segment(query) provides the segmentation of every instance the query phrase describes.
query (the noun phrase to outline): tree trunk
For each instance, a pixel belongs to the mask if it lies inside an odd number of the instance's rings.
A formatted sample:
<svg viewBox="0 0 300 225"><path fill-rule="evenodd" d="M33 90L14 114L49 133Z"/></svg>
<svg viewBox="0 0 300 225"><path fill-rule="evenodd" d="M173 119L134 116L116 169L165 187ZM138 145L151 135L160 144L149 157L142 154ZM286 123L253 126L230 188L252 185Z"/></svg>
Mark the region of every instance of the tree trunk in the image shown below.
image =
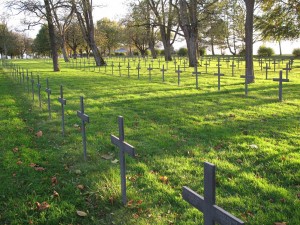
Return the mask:
<svg viewBox="0 0 300 225"><path fill-rule="evenodd" d="M245 74L247 83L253 83L255 80L253 66L253 26L254 10L255 0L244 0L246 7L246 14L245 33L245 41L246 49L245 47L246 52L245 54L246 68L246 72Z"/></svg>
<svg viewBox="0 0 300 225"><path fill-rule="evenodd" d="M160 30L162 41L164 48L165 61L172 61L171 48L170 41L166 35L165 28L165 26L160 26Z"/></svg>
<svg viewBox="0 0 300 225"><path fill-rule="evenodd" d="M53 67L54 72L60 71L58 60L58 55L56 41L54 23L53 25L53 20L51 12L50 3L49 5L49 0L44 0L45 7L46 11L46 15L48 24L49 33L51 50L52 53Z"/></svg>
<svg viewBox="0 0 300 225"><path fill-rule="evenodd" d="M282 55L282 51L281 42L279 39L278 43L279 45L280 57Z"/></svg>
<svg viewBox="0 0 300 225"><path fill-rule="evenodd" d="M61 47L61 48L64 59L65 62L69 62L69 58L67 54L65 41L63 37L62 36Z"/></svg>
<svg viewBox="0 0 300 225"><path fill-rule="evenodd" d="M213 57L215 54L214 47L214 43L212 38L211 40L211 45L212 53Z"/></svg>

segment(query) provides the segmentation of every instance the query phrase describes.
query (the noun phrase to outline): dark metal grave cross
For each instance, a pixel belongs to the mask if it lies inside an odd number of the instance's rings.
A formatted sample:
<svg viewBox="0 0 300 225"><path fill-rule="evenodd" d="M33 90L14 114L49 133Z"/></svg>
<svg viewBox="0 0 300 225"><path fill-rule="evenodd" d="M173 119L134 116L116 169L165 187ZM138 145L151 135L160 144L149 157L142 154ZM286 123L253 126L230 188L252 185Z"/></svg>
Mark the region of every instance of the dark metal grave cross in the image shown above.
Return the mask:
<svg viewBox="0 0 300 225"><path fill-rule="evenodd" d="M41 92L40 94L41 87L39 75L37 77L37 82L38 94L39 106L41 109Z"/></svg>
<svg viewBox="0 0 300 225"><path fill-rule="evenodd" d="M63 87L61 84L60 89L60 98L59 96L58 100L61 104L62 114L62 135L63 137L65 133L64 120L64 105L66 105L66 99L63 98Z"/></svg>
<svg viewBox="0 0 300 225"><path fill-rule="evenodd" d="M161 70L162 74L162 80L164 83L165 79L165 71L166 71L168 70L164 68L164 63L163 66Z"/></svg>
<svg viewBox="0 0 300 225"><path fill-rule="evenodd" d="M126 153L132 157L135 157L135 150L133 146L124 141L125 137L124 132L124 126L123 117L121 116L118 117L119 131L119 138L113 135L111 135L111 143L117 146L120 150L119 154L120 158L120 169L121 181L121 185L122 201L124 205L127 203L126 190L126 170L125 153Z"/></svg>
<svg viewBox="0 0 300 225"><path fill-rule="evenodd" d="M209 63L208 64L207 59L205 65L204 63L205 67L205 72L207 75L207 71Z"/></svg>
<svg viewBox="0 0 300 225"><path fill-rule="evenodd" d="M138 71L138 79L140 79L140 72L141 66L140 68L140 63L139 61L137 68L136 68Z"/></svg>
<svg viewBox="0 0 300 225"><path fill-rule="evenodd" d="M118 65L119 76L121 76L121 67L122 67L120 63L120 61Z"/></svg>
<svg viewBox="0 0 300 225"><path fill-rule="evenodd" d="M248 93L248 86L249 80L250 80L254 77L252 76L241 75L240 78L244 78L245 80L245 94L247 97Z"/></svg>
<svg viewBox="0 0 300 225"><path fill-rule="evenodd" d="M29 95L29 82L28 69L27 71L26 79L27 83L27 91Z"/></svg>
<svg viewBox="0 0 300 225"><path fill-rule="evenodd" d="M180 69L180 65L178 65L178 69L176 70L178 77L178 86L180 86L180 74L182 71Z"/></svg>
<svg viewBox="0 0 300 225"><path fill-rule="evenodd" d="M47 94L48 106L49 117L51 120L51 107L50 103L51 99L50 101L51 89L49 87L49 82L47 77L46 82L46 89L45 90Z"/></svg>
<svg viewBox="0 0 300 225"><path fill-rule="evenodd" d="M274 59L272 64L274 65L274 73L276 70L276 64L278 64L276 61L276 59Z"/></svg>
<svg viewBox="0 0 300 225"><path fill-rule="evenodd" d="M282 76L282 69L279 74L279 78L273 78L273 81L275 81L279 82L279 100L281 103L282 99L282 96L283 82L289 82L289 79L283 79Z"/></svg>
<svg viewBox="0 0 300 225"><path fill-rule="evenodd" d="M128 74L128 79L130 76L130 67L131 69L130 64L128 60L127 70Z"/></svg>
<svg viewBox="0 0 300 225"><path fill-rule="evenodd" d="M114 75L114 65L113 61L111 65L112 75Z"/></svg>
<svg viewBox="0 0 300 225"><path fill-rule="evenodd" d="M176 67L177 63L175 58L174 62L175 74L177 71L177 65Z"/></svg>
<svg viewBox="0 0 300 225"><path fill-rule="evenodd" d="M288 74L290 70L291 72L291 68L289 67L289 63L286 63L286 67L282 69L286 71L286 79L288 79Z"/></svg>
<svg viewBox="0 0 300 225"><path fill-rule="evenodd" d="M232 66L232 78L234 75L234 69L236 66L234 62L234 58L232 61L231 68Z"/></svg>
<svg viewBox="0 0 300 225"><path fill-rule="evenodd" d="M198 70L197 63L194 68L194 72L191 74L195 75L196 79L196 89L200 88L199 87L198 82L198 75L202 74L200 73L202 72L198 72Z"/></svg>
<svg viewBox="0 0 300 225"><path fill-rule="evenodd" d="M31 82L32 86L31 84L32 88L32 100L34 100L34 80L32 75L32 71L31 73Z"/></svg>
<svg viewBox="0 0 300 225"><path fill-rule="evenodd" d="M204 197L198 194L189 188L184 186L182 190L182 195L183 199L196 208L204 214L204 225L215 225L215 223L222 225L243 225L244 222L231 214L220 207L216 205L216 194L215 192L216 188L215 169L215 165L212 164L205 161L204 166Z"/></svg>
<svg viewBox="0 0 300 225"><path fill-rule="evenodd" d="M150 82L152 78L151 77L151 71L154 69L150 67L152 66L149 64L149 67L147 69L149 72L149 80Z"/></svg>
<svg viewBox="0 0 300 225"><path fill-rule="evenodd" d="M265 67L262 67L265 69L266 79L267 81L268 77L268 70L271 69L268 64L267 62Z"/></svg>
<svg viewBox="0 0 300 225"><path fill-rule="evenodd" d="M183 61L184 69L184 73L186 70L186 60Z"/></svg>
<svg viewBox="0 0 300 225"><path fill-rule="evenodd" d="M85 123L89 123L89 116L84 113L84 107L83 98L81 95L80 99L80 103L81 111L77 111L77 115L80 119L81 117L82 124L81 128L82 134L82 142L83 146L84 160L88 159L87 158L86 145L86 138Z"/></svg>
<svg viewBox="0 0 300 225"><path fill-rule="evenodd" d="M218 73L213 74L216 76L218 76L218 91L220 91L220 87L221 85L220 84L221 80L221 76L224 76L224 74L221 74L220 69L220 65L221 67L220 62L220 58L218 58L218 62L217 67L218 65Z"/></svg>

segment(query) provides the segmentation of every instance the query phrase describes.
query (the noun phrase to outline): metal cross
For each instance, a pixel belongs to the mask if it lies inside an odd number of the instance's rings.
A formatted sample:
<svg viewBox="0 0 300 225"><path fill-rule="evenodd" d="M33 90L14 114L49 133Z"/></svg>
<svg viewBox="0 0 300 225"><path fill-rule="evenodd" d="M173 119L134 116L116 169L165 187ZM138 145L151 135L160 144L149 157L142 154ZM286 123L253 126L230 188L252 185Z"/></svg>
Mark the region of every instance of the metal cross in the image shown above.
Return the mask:
<svg viewBox="0 0 300 225"><path fill-rule="evenodd" d="M164 68L164 63L163 66L161 70L162 74L162 80L164 83L165 79L165 71L166 71L168 70Z"/></svg>
<svg viewBox="0 0 300 225"><path fill-rule="evenodd" d="M270 68L267 62L265 67L262 67L265 69L266 79L267 81L268 77L268 71Z"/></svg>
<svg viewBox="0 0 300 225"><path fill-rule="evenodd" d="M37 82L38 94L39 106L41 109L41 92L40 94L41 87L39 75L37 77Z"/></svg>
<svg viewBox="0 0 300 225"><path fill-rule="evenodd" d="M219 62L220 58L218 58L218 73L213 74L216 76L218 76L218 91L220 91L220 86L221 76L224 76L224 74L221 74L220 71L220 66Z"/></svg>
<svg viewBox="0 0 300 225"><path fill-rule="evenodd" d="M149 72L149 81L151 81L151 71L154 69L150 67L152 66L149 64L149 67L147 69Z"/></svg>
<svg viewBox="0 0 300 225"><path fill-rule="evenodd" d="M204 197L198 194L189 188L185 186L183 187L182 194L183 199L189 203L200 211L204 213L204 225L215 225L215 223L222 225L242 225L245 223L239 219L231 214L220 207L216 205L216 196L215 192L216 188L215 171L215 165L212 164L205 161L204 166Z"/></svg>
<svg viewBox="0 0 300 225"><path fill-rule="evenodd" d="M128 79L130 76L130 67L131 69L130 64L128 60L127 70L128 74Z"/></svg>
<svg viewBox="0 0 300 225"><path fill-rule="evenodd" d="M77 111L77 115L80 119L81 117L82 125L81 127L82 135L83 150L84 154L84 160L88 159L87 158L86 145L86 136L85 127L85 123L89 123L89 116L84 113L84 107L83 98L81 95L80 100L81 111Z"/></svg>
<svg viewBox="0 0 300 225"><path fill-rule="evenodd" d="M138 79L140 79L140 72L141 66L140 68L140 63L139 61L137 68L136 68L138 71Z"/></svg>
<svg viewBox="0 0 300 225"><path fill-rule="evenodd" d="M289 79L283 79L282 76L282 69L279 74L279 78L273 78L273 81L275 81L279 82L279 100L281 103L282 99L282 92L283 82L289 82Z"/></svg>
<svg viewBox="0 0 300 225"><path fill-rule="evenodd" d="M176 71L178 75L178 86L180 86L180 74L182 71L180 69L180 65L178 65L178 70L176 70Z"/></svg>
<svg viewBox="0 0 300 225"><path fill-rule="evenodd" d="M194 68L194 72L191 74L194 74L196 78L196 89L200 88L198 86L198 75L201 75L201 72L198 72L198 70L197 63Z"/></svg>
<svg viewBox="0 0 300 225"><path fill-rule="evenodd" d="M111 135L111 140L112 144L116 145L120 150L119 154L120 158L120 169L121 181L121 185L122 201L124 205L127 203L126 192L126 172L125 153L126 153L132 157L135 157L135 150L133 146L124 141L125 137L124 132L124 126L123 117L121 116L118 117L119 131L119 138L113 135Z"/></svg>
<svg viewBox="0 0 300 225"><path fill-rule="evenodd" d="M31 77L32 91L32 100L34 100L34 80L32 75L32 71L31 73Z"/></svg>
<svg viewBox="0 0 300 225"><path fill-rule="evenodd" d="M286 63L286 67L282 69L286 71L286 79L288 79L288 74L290 70L291 72L291 68L289 67L289 63Z"/></svg>
<svg viewBox="0 0 300 225"><path fill-rule="evenodd" d="M62 112L62 136L66 135L65 134L64 118L64 105L66 105L66 99L63 98L63 87L61 84L60 89L60 98L59 96L58 100L61 104Z"/></svg>
<svg viewBox="0 0 300 225"><path fill-rule="evenodd" d="M46 84L47 86L45 90L47 94L48 103L48 107L49 117L51 120L51 108L50 103L51 99L50 101L51 89L49 87L49 82L47 77L46 82Z"/></svg>

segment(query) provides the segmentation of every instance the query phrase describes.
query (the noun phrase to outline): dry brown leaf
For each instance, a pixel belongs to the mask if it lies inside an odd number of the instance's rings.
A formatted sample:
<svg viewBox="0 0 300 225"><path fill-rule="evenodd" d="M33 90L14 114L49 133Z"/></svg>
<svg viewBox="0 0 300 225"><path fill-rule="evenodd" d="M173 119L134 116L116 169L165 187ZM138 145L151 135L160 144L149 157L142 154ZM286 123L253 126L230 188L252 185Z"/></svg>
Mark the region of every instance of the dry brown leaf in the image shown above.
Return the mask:
<svg viewBox="0 0 300 225"><path fill-rule="evenodd" d="M43 136L43 132L41 130L39 131L35 134L37 137L42 137Z"/></svg>
<svg viewBox="0 0 300 225"><path fill-rule="evenodd" d="M287 223L285 222L275 222L274 225L287 225Z"/></svg>
<svg viewBox="0 0 300 225"><path fill-rule="evenodd" d="M136 204L138 205L142 204L143 201L142 200L138 200Z"/></svg>
<svg viewBox="0 0 300 225"><path fill-rule="evenodd" d="M56 177L55 176L51 178L52 187L53 186L54 186L58 184L58 181Z"/></svg>
<svg viewBox="0 0 300 225"><path fill-rule="evenodd" d="M86 217L87 215L87 213L82 211L77 211L77 215L81 217Z"/></svg>
<svg viewBox="0 0 300 225"><path fill-rule="evenodd" d="M50 208L50 205L46 202L45 201L41 203L37 202L35 203L37 207L37 210L42 211L47 209Z"/></svg>
<svg viewBox="0 0 300 225"><path fill-rule="evenodd" d="M80 190L84 190L85 189L84 185L80 184L76 186L78 187L77 188Z"/></svg>
<svg viewBox="0 0 300 225"><path fill-rule="evenodd" d="M169 183L168 182L168 177L166 176L160 176L160 178L159 178L161 182L163 182L165 184Z"/></svg>
<svg viewBox="0 0 300 225"><path fill-rule="evenodd" d="M16 153L19 151L18 147L14 147L16 148L13 148L13 152Z"/></svg>
<svg viewBox="0 0 300 225"><path fill-rule="evenodd" d="M57 193L54 189L53 193L53 197L59 197L58 191Z"/></svg>
<svg viewBox="0 0 300 225"><path fill-rule="evenodd" d="M30 163L29 166L32 167L32 168L37 166L38 165L34 163Z"/></svg>
<svg viewBox="0 0 300 225"><path fill-rule="evenodd" d="M128 207L132 206L134 200L131 200L127 202L127 206L130 206Z"/></svg>
<svg viewBox="0 0 300 225"><path fill-rule="evenodd" d="M138 214L134 214L132 215L134 219L138 219L139 217L139 215Z"/></svg>
<svg viewBox="0 0 300 225"><path fill-rule="evenodd" d="M35 167L33 168L37 171L44 171L46 169L42 167Z"/></svg>
<svg viewBox="0 0 300 225"><path fill-rule="evenodd" d="M20 161L19 159L17 162L18 165L21 165L22 163L21 159Z"/></svg>

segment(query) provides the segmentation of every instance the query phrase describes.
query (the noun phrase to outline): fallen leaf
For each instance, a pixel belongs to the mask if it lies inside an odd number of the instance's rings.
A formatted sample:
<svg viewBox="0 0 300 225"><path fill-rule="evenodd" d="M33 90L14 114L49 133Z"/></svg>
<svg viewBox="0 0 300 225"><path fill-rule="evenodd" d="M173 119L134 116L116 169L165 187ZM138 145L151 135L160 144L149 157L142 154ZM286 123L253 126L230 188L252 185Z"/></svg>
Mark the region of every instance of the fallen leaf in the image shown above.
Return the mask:
<svg viewBox="0 0 300 225"><path fill-rule="evenodd" d="M55 176L51 178L52 187L53 186L54 186L58 184L58 181L56 177Z"/></svg>
<svg viewBox="0 0 300 225"><path fill-rule="evenodd" d="M41 203L37 202L35 203L37 207L37 210L42 211L47 209L50 208L50 205L46 202L45 201Z"/></svg>
<svg viewBox="0 0 300 225"><path fill-rule="evenodd" d="M240 159L235 160L238 162L236 163L242 163L244 162Z"/></svg>
<svg viewBox="0 0 300 225"><path fill-rule="evenodd" d="M298 199L300 199L300 193L298 193L297 196Z"/></svg>
<svg viewBox="0 0 300 225"><path fill-rule="evenodd" d="M168 182L168 177L166 176L160 176L160 178L159 178L161 182L165 183L166 185Z"/></svg>
<svg viewBox="0 0 300 225"><path fill-rule="evenodd" d="M139 217L139 215L138 214L134 214L132 215L134 219L138 219Z"/></svg>
<svg viewBox="0 0 300 225"><path fill-rule="evenodd" d="M77 128L81 127L77 124L72 125L75 127L73 128Z"/></svg>
<svg viewBox="0 0 300 225"><path fill-rule="evenodd" d="M142 204L143 201L142 200L138 200L136 204L138 205Z"/></svg>
<svg viewBox="0 0 300 225"><path fill-rule="evenodd" d="M19 151L18 147L14 147L16 148L13 148L13 152L16 153Z"/></svg>
<svg viewBox="0 0 300 225"><path fill-rule="evenodd" d="M258 149L258 146L254 144L249 145L249 147L253 149Z"/></svg>
<svg viewBox="0 0 300 225"><path fill-rule="evenodd" d="M75 174L80 175L82 173L81 170L75 170Z"/></svg>
<svg viewBox="0 0 300 225"><path fill-rule="evenodd" d="M16 173L12 173L14 174L11 176L15 177L16 175Z"/></svg>
<svg viewBox="0 0 300 225"><path fill-rule="evenodd" d="M21 165L22 163L22 161L20 160L16 162L18 163L16 164Z"/></svg>
<svg viewBox="0 0 300 225"><path fill-rule="evenodd" d="M84 188L84 185L79 184L78 186L77 184L77 188L80 190L84 190L85 186Z"/></svg>
<svg viewBox="0 0 300 225"><path fill-rule="evenodd" d="M37 137L42 137L43 136L43 132L41 130L39 131L35 134Z"/></svg>
<svg viewBox="0 0 300 225"><path fill-rule="evenodd" d="M116 158L115 160L111 161L111 163L116 164L119 162Z"/></svg>
<svg viewBox="0 0 300 225"><path fill-rule="evenodd" d="M40 167L34 167L35 171L44 171L45 169L46 168Z"/></svg>
<svg viewBox="0 0 300 225"><path fill-rule="evenodd" d="M133 202L133 200L131 200L127 202L127 206L130 206L128 207L132 206Z"/></svg>
<svg viewBox="0 0 300 225"><path fill-rule="evenodd" d="M59 197L59 196L58 192L54 191L53 192L53 197Z"/></svg>
<svg viewBox="0 0 300 225"><path fill-rule="evenodd" d="M87 215L87 213L82 211L77 211L77 215L81 217L86 217Z"/></svg>
<svg viewBox="0 0 300 225"><path fill-rule="evenodd" d="M287 225L287 223L285 222L275 222L274 225Z"/></svg>
<svg viewBox="0 0 300 225"><path fill-rule="evenodd" d="M34 163L30 163L29 166L32 167L32 168L37 166L38 165Z"/></svg>
<svg viewBox="0 0 300 225"><path fill-rule="evenodd" d="M110 160L114 158L112 157L115 156L111 153L107 154L101 155L101 159L102 158L106 160Z"/></svg>

